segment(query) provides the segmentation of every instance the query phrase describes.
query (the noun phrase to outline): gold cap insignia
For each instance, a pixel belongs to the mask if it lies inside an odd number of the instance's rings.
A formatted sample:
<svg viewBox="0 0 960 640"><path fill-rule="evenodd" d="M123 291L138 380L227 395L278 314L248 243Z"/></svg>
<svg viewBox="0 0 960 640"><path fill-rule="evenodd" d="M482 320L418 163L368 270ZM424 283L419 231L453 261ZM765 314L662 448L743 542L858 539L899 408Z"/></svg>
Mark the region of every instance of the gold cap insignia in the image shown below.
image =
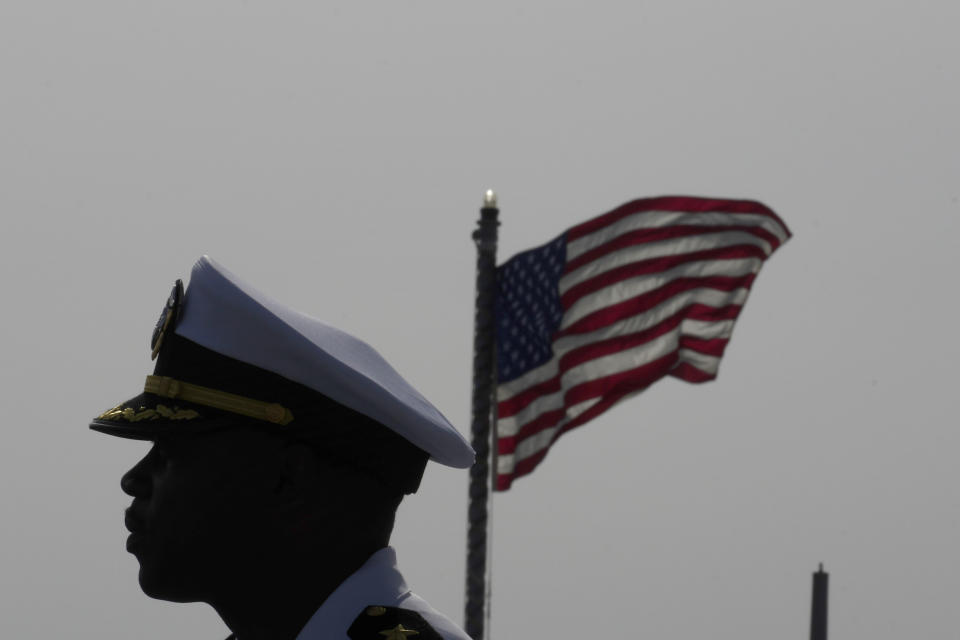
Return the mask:
<svg viewBox="0 0 960 640"><path fill-rule="evenodd" d="M175 284L158 320L153 333L151 343L151 359L156 359L162 345L164 337L168 331L172 331L179 317L184 291L182 280L178 279Z"/></svg>

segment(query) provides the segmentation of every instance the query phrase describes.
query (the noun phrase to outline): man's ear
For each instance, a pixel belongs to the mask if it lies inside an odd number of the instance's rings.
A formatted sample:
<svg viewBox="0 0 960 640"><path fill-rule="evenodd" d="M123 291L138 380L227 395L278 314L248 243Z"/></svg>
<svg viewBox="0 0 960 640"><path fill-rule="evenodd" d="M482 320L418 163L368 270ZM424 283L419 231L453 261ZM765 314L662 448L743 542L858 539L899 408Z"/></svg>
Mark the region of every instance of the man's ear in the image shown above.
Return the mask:
<svg viewBox="0 0 960 640"><path fill-rule="evenodd" d="M274 490L280 504L286 507L297 507L303 505L316 493L323 483L325 472L317 456L307 445L300 443L289 443L282 447L279 453L280 458L279 463L277 484Z"/></svg>

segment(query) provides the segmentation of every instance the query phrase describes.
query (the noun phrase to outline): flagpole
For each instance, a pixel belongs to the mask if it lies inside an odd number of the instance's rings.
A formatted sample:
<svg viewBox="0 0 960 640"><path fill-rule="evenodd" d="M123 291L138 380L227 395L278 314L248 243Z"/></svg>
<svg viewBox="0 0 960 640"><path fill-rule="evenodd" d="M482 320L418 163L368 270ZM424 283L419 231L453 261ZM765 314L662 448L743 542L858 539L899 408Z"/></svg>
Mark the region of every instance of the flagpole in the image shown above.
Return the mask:
<svg viewBox="0 0 960 640"><path fill-rule="evenodd" d="M477 268L475 301L474 358L471 425L472 445L476 453L476 461L470 470L465 609L465 631L474 640L483 640L488 607L487 596L488 505L491 481L491 446L490 442L495 353L494 332L494 306L496 283L496 256L498 217L499 211L495 193L489 189L485 194L477 229L472 234L477 250Z"/></svg>
<svg viewBox="0 0 960 640"><path fill-rule="evenodd" d="M828 602L828 588L829 574L824 571L821 563L817 572L813 574L813 589L811 615L811 625L810 636L811 640L827 640Z"/></svg>

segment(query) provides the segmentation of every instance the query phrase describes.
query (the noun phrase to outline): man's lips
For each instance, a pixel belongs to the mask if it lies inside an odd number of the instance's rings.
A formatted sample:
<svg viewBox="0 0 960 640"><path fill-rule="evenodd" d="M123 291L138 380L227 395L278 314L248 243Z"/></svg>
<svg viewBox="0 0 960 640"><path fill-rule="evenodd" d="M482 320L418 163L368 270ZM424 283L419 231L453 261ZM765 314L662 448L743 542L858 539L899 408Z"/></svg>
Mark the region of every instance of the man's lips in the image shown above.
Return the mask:
<svg viewBox="0 0 960 640"><path fill-rule="evenodd" d="M145 529L145 525L142 519L133 512L131 507L126 510L125 513L124 520L126 528L132 533L136 533L141 532Z"/></svg>
<svg viewBox="0 0 960 640"><path fill-rule="evenodd" d="M126 528L130 531L130 535L127 537L126 546L127 551L134 553L143 543L144 532L146 528L144 520L133 511L133 505L125 511L124 520Z"/></svg>

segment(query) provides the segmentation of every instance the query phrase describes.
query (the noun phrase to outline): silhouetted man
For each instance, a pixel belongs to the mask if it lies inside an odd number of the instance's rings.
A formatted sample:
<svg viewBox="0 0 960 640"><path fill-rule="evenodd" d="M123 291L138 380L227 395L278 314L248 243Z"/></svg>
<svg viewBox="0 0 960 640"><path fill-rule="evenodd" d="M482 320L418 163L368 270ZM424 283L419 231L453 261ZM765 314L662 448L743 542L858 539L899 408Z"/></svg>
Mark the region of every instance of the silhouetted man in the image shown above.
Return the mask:
<svg viewBox="0 0 960 640"><path fill-rule="evenodd" d="M90 427L110 434L154 442L146 456L122 477L121 488L134 499L125 517L130 534L126 547L140 562L139 583L148 596L178 602L205 601L214 607L238 640L467 639L458 627L410 591L396 567L395 552L388 546L396 509L404 495L417 490L428 458L461 469L473 463L473 450L444 417L409 385L367 344L269 299L205 256L195 265L187 292L178 280L154 332L152 346L157 362L143 393L95 418Z"/></svg>

